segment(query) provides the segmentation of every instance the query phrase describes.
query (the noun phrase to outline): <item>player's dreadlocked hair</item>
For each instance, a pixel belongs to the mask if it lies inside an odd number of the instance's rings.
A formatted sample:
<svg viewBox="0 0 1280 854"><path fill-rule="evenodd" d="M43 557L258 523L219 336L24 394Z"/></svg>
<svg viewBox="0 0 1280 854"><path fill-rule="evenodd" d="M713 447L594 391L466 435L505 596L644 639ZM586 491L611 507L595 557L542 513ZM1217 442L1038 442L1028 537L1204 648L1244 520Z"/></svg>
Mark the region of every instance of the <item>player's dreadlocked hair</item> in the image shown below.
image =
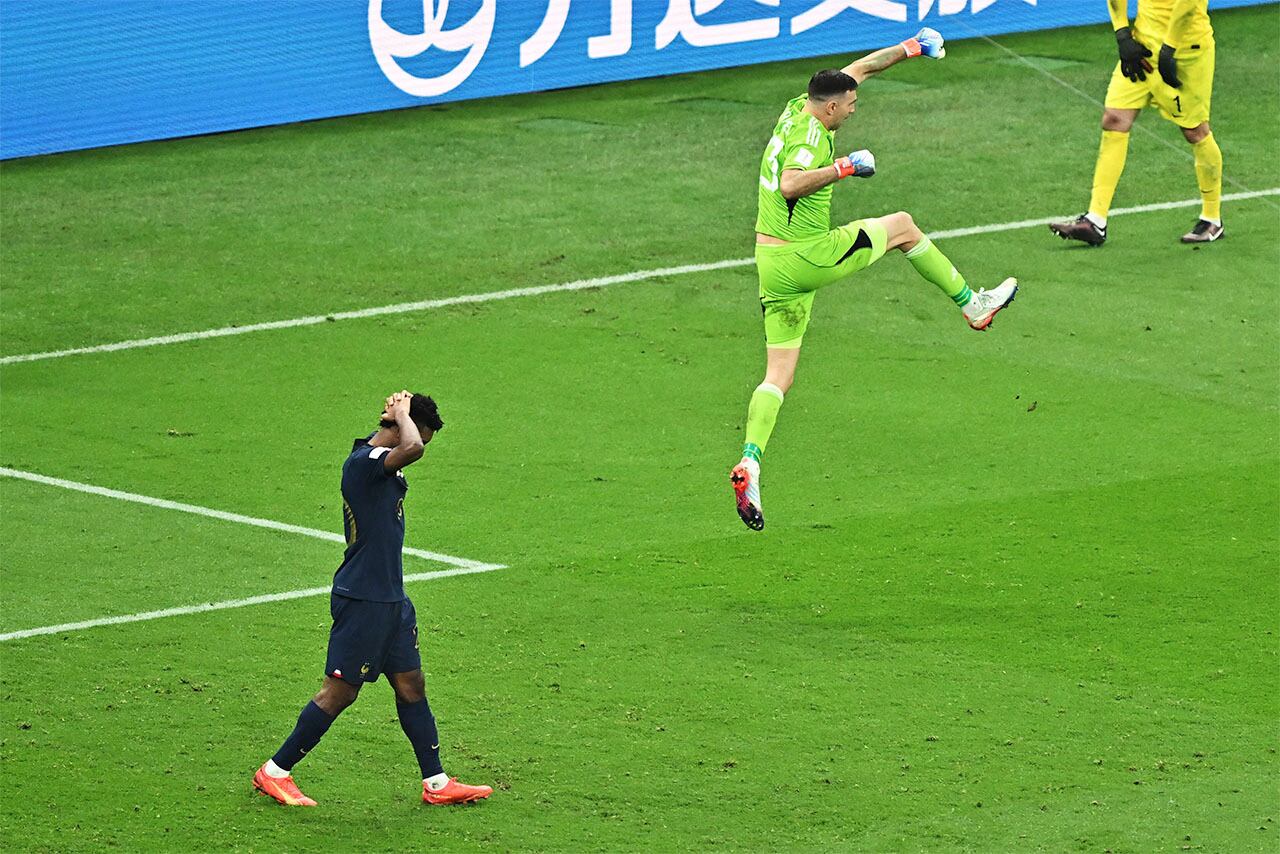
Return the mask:
<svg viewBox="0 0 1280 854"><path fill-rule="evenodd" d="M411 396L409 413L410 417L420 430L427 429L438 431L442 429L444 425L439 415L436 402L430 396L415 393Z"/></svg>
<svg viewBox="0 0 1280 854"><path fill-rule="evenodd" d="M836 97L850 91L857 89L858 83L856 79L841 70L833 69L819 71L813 75L808 84L808 97L815 101L825 101Z"/></svg>

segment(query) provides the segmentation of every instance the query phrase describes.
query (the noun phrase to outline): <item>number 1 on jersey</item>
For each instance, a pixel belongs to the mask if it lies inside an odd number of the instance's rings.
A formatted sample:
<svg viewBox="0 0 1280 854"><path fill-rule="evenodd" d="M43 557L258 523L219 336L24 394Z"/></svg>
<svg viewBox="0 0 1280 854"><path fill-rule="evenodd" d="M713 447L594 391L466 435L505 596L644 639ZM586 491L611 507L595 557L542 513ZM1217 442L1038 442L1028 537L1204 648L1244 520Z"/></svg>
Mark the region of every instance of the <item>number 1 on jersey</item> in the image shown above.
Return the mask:
<svg viewBox="0 0 1280 854"><path fill-rule="evenodd" d="M778 158L784 146L784 142L782 138L776 135L770 139L769 147L764 158L770 167L771 173L769 177L761 174L760 181L762 186L771 191L777 190L779 186L779 165Z"/></svg>

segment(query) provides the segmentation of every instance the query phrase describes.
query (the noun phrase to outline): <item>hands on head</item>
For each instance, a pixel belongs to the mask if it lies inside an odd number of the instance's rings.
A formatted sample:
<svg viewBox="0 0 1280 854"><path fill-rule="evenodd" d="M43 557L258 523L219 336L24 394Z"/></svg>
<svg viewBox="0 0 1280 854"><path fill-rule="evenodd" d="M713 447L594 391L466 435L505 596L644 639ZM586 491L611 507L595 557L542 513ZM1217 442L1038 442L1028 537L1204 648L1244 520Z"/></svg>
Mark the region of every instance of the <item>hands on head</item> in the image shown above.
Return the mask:
<svg viewBox="0 0 1280 854"><path fill-rule="evenodd" d="M408 415L413 394L407 390L403 390L394 393L386 398L385 404L379 420L395 422L400 414Z"/></svg>

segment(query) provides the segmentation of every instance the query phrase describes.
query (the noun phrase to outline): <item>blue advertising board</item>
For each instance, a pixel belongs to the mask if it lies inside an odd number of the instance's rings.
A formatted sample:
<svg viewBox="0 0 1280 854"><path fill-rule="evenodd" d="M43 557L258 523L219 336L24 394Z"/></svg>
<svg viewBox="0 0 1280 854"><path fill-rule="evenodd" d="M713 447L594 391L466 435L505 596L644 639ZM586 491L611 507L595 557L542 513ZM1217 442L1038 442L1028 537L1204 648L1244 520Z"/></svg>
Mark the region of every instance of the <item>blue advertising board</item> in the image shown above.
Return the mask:
<svg viewBox="0 0 1280 854"><path fill-rule="evenodd" d="M0 159L422 105L877 48L908 38L924 24L941 30L950 40L1107 21L1104 0L0 0ZM1260 4L1275 0L1213 0L1211 9Z"/></svg>

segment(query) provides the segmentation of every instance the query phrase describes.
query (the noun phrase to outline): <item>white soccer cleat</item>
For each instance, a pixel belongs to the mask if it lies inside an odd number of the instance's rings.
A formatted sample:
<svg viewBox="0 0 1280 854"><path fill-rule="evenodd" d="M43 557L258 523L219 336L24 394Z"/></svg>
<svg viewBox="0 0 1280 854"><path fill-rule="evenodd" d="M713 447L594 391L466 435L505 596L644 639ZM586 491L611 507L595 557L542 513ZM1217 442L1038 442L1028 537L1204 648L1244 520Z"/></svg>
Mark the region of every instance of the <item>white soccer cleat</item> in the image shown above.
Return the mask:
<svg viewBox="0 0 1280 854"><path fill-rule="evenodd" d="M972 299L962 310L966 320L971 328L980 331L986 330L994 319L995 315L1012 303L1018 291L1018 284L1016 278L1008 277L998 286L990 291L983 289L975 292Z"/></svg>
<svg viewBox="0 0 1280 854"><path fill-rule="evenodd" d="M758 531L764 528L764 520L760 501L759 480L759 463L752 459L744 457L731 473L731 484L734 490L737 510L743 522L750 528Z"/></svg>

